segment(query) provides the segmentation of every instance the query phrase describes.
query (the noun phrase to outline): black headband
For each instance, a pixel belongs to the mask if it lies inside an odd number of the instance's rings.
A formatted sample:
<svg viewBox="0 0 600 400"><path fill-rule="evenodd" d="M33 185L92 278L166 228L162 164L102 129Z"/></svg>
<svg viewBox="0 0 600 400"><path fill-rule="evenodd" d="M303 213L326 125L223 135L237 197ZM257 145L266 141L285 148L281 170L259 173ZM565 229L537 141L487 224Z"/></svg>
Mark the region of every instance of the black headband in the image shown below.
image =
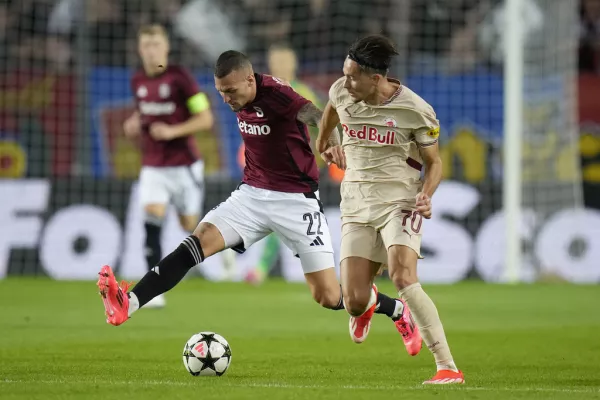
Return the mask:
<svg viewBox="0 0 600 400"><path fill-rule="evenodd" d="M359 64L360 66L380 71L386 71L387 73L388 67L386 66L380 66L373 64L367 62L355 53L354 51L350 50L347 57Z"/></svg>

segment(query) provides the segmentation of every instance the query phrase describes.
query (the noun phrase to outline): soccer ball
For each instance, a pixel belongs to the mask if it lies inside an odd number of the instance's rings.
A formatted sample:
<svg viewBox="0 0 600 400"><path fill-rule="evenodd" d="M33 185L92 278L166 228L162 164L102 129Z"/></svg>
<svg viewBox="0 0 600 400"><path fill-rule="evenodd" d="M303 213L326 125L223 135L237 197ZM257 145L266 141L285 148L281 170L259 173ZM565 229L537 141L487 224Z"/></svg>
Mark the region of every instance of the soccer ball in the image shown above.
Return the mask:
<svg viewBox="0 0 600 400"><path fill-rule="evenodd" d="M229 344L222 336L212 332L201 332L192 336L186 343L183 350L183 362L187 371L194 376L221 376L226 372L231 362L231 350Z"/></svg>

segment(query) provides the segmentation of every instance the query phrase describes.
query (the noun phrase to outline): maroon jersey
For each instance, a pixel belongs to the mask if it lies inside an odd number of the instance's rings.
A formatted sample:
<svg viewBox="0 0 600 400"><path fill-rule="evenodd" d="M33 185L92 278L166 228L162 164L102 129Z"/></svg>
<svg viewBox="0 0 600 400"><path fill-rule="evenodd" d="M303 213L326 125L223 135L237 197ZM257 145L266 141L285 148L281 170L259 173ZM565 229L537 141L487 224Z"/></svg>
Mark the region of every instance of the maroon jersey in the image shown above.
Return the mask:
<svg viewBox="0 0 600 400"><path fill-rule="evenodd" d="M255 187L289 193L300 193L313 192L318 189L318 171L314 156L310 146L310 137L304 124L296 119L299 109L310 102L298 94L290 87L268 75L255 74L257 85L256 98L237 113L238 126L245 145L245 164L243 182Z"/></svg>
<svg viewBox="0 0 600 400"><path fill-rule="evenodd" d="M200 92L198 84L188 71L178 66L168 66L164 72L156 76L147 76L143 70L136 72L131 81L131 88L135 97L137 109L140 113L142 130L142 164L148 166L173 166L190 165L199 159L199 153L193 136L189 136L178 138L168 141L157 141L151 137L149 131L152 124L156 122L160 122L171 125L177 124L187 121L191 116L187 103L188 99Z"/></svg>

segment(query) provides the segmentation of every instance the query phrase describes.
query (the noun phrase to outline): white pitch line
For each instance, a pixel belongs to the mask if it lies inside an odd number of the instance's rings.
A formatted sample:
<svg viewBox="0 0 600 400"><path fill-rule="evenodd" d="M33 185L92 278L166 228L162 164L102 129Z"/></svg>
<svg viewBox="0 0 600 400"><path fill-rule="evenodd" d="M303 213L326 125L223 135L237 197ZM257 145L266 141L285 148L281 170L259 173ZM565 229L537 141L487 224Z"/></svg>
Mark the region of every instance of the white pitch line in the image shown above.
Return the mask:
<svg viewBox="0 0 600 400"><path fill-rule="evenodd" d="M299 385L280 383L249 383L239 384L223 382L223 386L230 387L280 388L283 389L334 389L357 390L428 390L433 386L437 387L454 388L458 391L487 391L492 392L496 391L509 392L537 392L570 393L600 394L600 388L578 389L541 388L531 387L500 388L482 387L463 385L424 385L412 386L390 385L377 385L373 386L361 385L346 385L338 386L316 385ZM191 381L190 382L145 380L135 381L89 380L33 380L31 381L23 380L1 379L0 383L13 384L28 384L32 383L41 384L85 384L130 385L178 386L183 387L197 387L198 383ZM214 379L224 379L215 377ZM195 380L200 378L190 378Z"/></svg>

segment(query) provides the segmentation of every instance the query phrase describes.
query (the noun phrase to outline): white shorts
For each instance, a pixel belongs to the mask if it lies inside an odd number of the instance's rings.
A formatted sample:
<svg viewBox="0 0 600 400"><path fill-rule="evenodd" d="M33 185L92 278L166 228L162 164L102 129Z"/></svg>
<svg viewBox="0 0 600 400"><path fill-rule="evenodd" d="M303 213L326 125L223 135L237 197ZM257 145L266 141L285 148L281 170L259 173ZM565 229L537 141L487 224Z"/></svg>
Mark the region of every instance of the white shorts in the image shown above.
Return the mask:
<svg viewBox="0 0 600 400"><path fill-rule="evenodd" d="M153 204L173 204L180 215L200 215L203 206L204 186L204 162L200 160L188 166L159 167L143 166L141 170L139 182L140 198L142 206Z"/></svg>
<svg viewBox="0 0 600 400"><path fill-rule="evenodd" d="M310 273L334 267L334 260L330 234L327 222L324 215L318 192L305 194L301 193L286 193L256 188L242 183L226 201L211 210L202 220L217 227L223 236L226 247L241 252L274 231L280 239L294 254L300 257L304 273ZM321 252L322 256L314 255Z"/></svg>

